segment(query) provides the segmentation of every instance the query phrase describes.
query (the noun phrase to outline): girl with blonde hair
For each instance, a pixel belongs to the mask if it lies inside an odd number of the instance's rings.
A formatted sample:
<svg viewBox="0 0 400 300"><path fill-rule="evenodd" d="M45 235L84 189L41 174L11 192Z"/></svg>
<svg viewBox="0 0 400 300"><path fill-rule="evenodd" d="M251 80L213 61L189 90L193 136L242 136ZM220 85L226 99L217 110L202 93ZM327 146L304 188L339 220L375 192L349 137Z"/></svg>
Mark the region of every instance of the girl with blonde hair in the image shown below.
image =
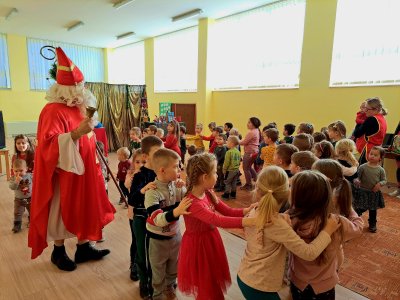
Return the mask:
<svg viewBox="0 0 400 300"><path fill-rule="evenodd" d="M277 293L281 288L284 273L287 249L305 260L311 261L317 258L328 245L331 241L330 235L339 227L337 220L333 218L328 219L323 229L314 239L307 243L298 236L291 227L289 219L287 215L282 215L278 213L281 206L289 197L289 186L287 174L282 168L274 166L268 166L262 170L258 176L255 193L256 201L259 201L258 207L250 211L249 217L255 217L256 223L256 227L245 227L247 246L240 265L237 279L240 288L245 298L254 300L261 299L280 299Z"/></svg>
<svg viewBox="0 0 400 300"><path fill-rule="evenodd" d="M359 164L354 155L355 150L355 143L350 139L343 139L338 141L335 147L335 151L338 161L342 167L343 173L346 179L351 183L357 178L357 169Z"/></svg>

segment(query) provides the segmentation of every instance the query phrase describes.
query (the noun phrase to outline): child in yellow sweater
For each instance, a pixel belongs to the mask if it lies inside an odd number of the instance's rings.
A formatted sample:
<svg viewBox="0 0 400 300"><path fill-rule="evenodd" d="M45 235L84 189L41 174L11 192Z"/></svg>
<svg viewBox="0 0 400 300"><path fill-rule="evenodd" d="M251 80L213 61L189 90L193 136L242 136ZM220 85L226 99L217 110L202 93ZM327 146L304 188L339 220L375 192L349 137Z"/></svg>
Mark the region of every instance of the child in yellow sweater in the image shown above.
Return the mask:
<svg viewBox="0 0 400 300"><path fill-rule="evenodd" d="M197 153L200 153L204 151L205 147L203 142L202 135L203 126L201 123L197 123L199 124L196 124L195 133L197 133L193 136L194 135L186 135L186 140L189 141L194 141L194 144L197 150Z"/></svg>
<svg viewBox="0 0 400 300"><path fill-rule="evenodd" d="M270 128L266 130L263 133L264 142L266 143L266 146L261 149L261 153L260 157L264 162L263 168L264 168L270 165L273 165L273 157L277 147L276 142L277 141L279 137L279 133L277 129L275 128Z"/></svg>

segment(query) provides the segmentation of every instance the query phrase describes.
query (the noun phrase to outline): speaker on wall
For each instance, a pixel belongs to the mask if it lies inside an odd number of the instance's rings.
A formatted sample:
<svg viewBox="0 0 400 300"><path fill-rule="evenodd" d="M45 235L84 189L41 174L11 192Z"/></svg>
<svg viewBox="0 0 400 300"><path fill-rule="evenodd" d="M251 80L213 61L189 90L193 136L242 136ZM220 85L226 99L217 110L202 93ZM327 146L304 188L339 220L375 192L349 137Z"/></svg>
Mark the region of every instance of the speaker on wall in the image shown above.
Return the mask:
<svg viewBox="0 0 400 300"><path fill-rule="evenodd" d="M0 113L0 149L5 148L5 132L4 128L3 115L1 110Z"/></svg>

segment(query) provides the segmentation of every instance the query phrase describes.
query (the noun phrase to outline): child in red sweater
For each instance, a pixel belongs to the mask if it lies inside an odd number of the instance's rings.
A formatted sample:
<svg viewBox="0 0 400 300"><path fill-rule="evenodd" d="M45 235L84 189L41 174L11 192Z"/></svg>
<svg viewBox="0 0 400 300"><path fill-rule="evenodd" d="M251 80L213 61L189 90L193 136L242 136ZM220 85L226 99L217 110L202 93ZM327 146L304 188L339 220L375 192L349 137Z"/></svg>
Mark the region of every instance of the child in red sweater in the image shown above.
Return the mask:
<svg viewBox="0 0 400 300"><path fill-rule="evenodd" d="M168 131L164 144L165 147L174 151L180 156L181 156L180 143L180 128L179 123L176 120L170 121L167 126L167 131Z"/></svg>

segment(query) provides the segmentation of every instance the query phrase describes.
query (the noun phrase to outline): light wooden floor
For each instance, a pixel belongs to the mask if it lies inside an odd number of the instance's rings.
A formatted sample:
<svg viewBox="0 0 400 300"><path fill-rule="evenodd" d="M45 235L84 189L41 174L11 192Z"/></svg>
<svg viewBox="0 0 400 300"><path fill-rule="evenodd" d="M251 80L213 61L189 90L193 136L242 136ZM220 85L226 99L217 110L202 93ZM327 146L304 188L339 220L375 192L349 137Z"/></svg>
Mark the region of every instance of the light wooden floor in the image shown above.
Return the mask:
<svg viewBox="0 0 400 300"><path fill-rule="evenodd" d="M127 299L132 300L141 299L139 295L138 283L132 282L129 278L129 262L130 232L125 209L117 205L117 212L115 216L115 221L105 228L106 241L97 246L111 249L111 254L101 261L86 263L78 266L77 270L69 273L60 271L50 263L51 246L47 248L41 256L35 260L30 260L30 250L27 246L27 236L28 230L26 226L27 218L26 213L23 220L23 231L17 234L11 232L13 217L13 193L8 187L4 174L0 179L0 299L12 300L17 299L94 299ZM236 274L245 246L245 241L231 234L221 230L230 266L233 283L228 292L226 299L234 300L243 299L236 282ZM336 291L338 300L356 300L365 298L342 287L337 286ZM74 254L76 241L71 239L66 242L67 251L72 259ZM112 202L117 202L118 196L114 187L110 183L110 197ZM115 154L111 154L111 168L116 169ZM288 299L288 288L282 291L282 299ZM179 294L177 299L190 299Z"/></svg>

